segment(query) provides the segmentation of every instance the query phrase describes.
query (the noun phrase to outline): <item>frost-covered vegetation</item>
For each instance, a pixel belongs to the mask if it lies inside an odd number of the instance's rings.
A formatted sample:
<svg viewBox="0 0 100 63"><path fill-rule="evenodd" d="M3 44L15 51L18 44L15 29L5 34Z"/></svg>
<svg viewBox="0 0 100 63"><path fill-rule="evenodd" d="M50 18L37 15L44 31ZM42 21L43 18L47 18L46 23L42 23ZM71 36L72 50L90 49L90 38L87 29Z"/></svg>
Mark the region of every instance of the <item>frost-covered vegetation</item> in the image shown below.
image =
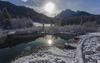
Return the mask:
<svg viewBox="0 0 100 63"><path fill-rule="evenodd" d="M91 22L87 22L82 25L72 25L58 26L46 27L44 28L44 32L51 32L49 31L54 32L58 33L57 32L59 33L62 32L66 32L79 33L92 32L100 31L100 27L95 24L97 23Z"/></svg>
<svg viewBox="0 0 100 63"><path fill-rule="evenodd" d="M11 63L70 63L74 62L75 52L74 50L62 50L58 48L54 47L50 47L52 48L48 48L48 50L40 51L38 53L34 53L31 55L20 58L14 62Z"/></svg>
<svg viewBox="0 0 100 63"><path fill-rule="evenodd" d="M12 27L13 29L20 28L26 28L34 26L33 25L33 23L31 19L30 18L26 19L28 18L16 18L18 19L14 18L12 19L11 20Z"/></svg>
<svg viewBox="0 0 100 63"><path fill-rule="evenodd" d="M2 11L0 9L0 35L1 37L7 34L9 30L11 34L13 32L14 34L14 32L22 30L21 32L27 32L30 27L31 30L31 27L34 27L33 22L30 18L24 18L26 17L21 18L17 17L18 18L12 18L10 14L7 10L5 7ZM36 28L32 29L33 30ZM17 31L17 29L18 29L18 30Z"/></svg>
<svg viewBox="0 0 100 63"><path fill-rule="evenodd" d="M0 31L0 39L3 34L3 32L1 28Z"/></svg>
<svg viewBox="0 0 100 63"><path fill-rule="evenodd" d="M69 34L73 33L77 34L76 33L78 34L90 32L99 32L100 31L100 27L98 26L96 26L96 24L91 22L87 22L82 25L72 25L58 26L60 25L52 26L45 26L45 23L44 26L40 27L33 26L28 28L26 27L27 28L23 28L19 30L16 30L20 32L20 31L27 32L29 32L29 31L34 33L35 32L40 33L44 33L55 34L60 33L67 34L71 33ZM22 33L23 32L21 32L21 33Z"/></svg>
<svg viewBox="0 0 100 63"><path fill-rule="evenodd" d="M79 36L79 38L81 38L79 42L78 44L77 42L76 49L72 50L63 49L63 50L56 47L50 47L45 50L40 50L36 53L33 53L27 56L21 57L17 59L14 59L16 60L11 62L14 63L100 63L100 33L87 33L89 34ZM74 44L70 44L71 46Z"/></svg>
<svg viewBox="0 0 100 63"><path fill-rule="evenodd" d="M100 31L100 27L97 22L99 21L95 22L97 21L92 21L94 22L91 21L82 22L79 24L73 24L75 23L71 24L63 25L64 23L63 24L64 19L62 20L58 20L59 22L52 23L51 21L52 24L49 24L52 26L45 26L44 22L42 27L40 26L41 27L34 26L33 21L29 18L24 17L22 18L16 17L18 18L11 18L11 16L5 7L3 11L0 11L0 17L1 15L0 20L0 28L4 30L10 30L12 33L12 30L16 29L18 29L14 31L16 32L19 33L36 33L34 32L41 33L48 33L52 34L57 33L55 34L60 33L82 33L91 32L95 32ZM72 19L75 20L76 20L76 18Z"/></svg>
<svg viewBox="0 0 100 63"><path fill-rule="evenodd" d="M5 29L11 29L22 28L26 28L34 26L33 25L33 21L29 18L24 18L26 17L21 18L17 17L18 18L11 18L11 16L5 7L2 12L1 10L0 13L0 28Z"/></svg>

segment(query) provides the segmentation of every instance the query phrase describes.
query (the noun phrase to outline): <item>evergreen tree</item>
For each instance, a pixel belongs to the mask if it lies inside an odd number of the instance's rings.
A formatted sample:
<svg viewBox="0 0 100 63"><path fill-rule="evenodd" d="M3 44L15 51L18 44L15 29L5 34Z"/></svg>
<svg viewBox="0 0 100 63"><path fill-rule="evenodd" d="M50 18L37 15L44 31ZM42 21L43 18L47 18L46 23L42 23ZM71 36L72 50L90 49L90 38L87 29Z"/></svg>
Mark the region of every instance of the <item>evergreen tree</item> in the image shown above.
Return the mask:
<svg viewBox="0 0 100 63"><path fill-rule="evenodd" d="M4 8L3 11L3 15L6 21L5 24L5 29L11 29L11 25L10 16L6 8Z"/></svg>
<svg viewBox="0 0 100 63"><path fill-rule="evenodd" d="M61 20L61 24L59 25L64 26L65 24L64 23L65 19L64 18Z"/></svg>
<svg viewBox="0 0 100 63"><path fill-rule="evenodd" d="M0 9L0 28L4 29L4 24L5 20L2 12Z"/></svg>

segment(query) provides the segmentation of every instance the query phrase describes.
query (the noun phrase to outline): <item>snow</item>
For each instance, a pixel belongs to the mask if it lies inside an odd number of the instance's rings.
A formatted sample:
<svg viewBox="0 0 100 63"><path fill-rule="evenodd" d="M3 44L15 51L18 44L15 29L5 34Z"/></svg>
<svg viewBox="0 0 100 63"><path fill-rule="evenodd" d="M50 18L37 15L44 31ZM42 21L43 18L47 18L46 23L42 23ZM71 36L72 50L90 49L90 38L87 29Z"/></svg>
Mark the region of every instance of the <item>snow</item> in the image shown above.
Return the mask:
<svg viewBox="0 0 100 63"><path fill-rule="evenodd" d="M96 50L97 47L100 46L100 42L98 42L98 37L100 37L100 33L99 32L96 32L96 33L87 33L87 34L79 37L82 38L80 42L79 45L82 45L80 47L81 48L81 51L80 54L81 54L84 63L100 63L98 60L100 59L100 57L98 57L100 55L100 52ZM77 48L79 48L78 46ZM97 55L98 54L98 55ZM78 55L77 55L78 56ZM79 56L80 56L80 55ZM80 61L80 60L79 60ZM81 61L82 61L82 60ZM80 63L80 62L79 63Z"/></svg>
<svg viewBox="0 0 100 63"><path fill-rule="evenodd" d="M41 51L40 49L38 52L39 53L32 53L31 55L22 57L18 59L17 59L11 63L100 63L100 51L97 51L96 49L99 45L100 47L100 33L98 32L95 33L88 33L84 35L79 36L79 38L81 38L77 46L75 45L77 47L76 50L67 50L65 49L63 50L56 47L50 47L46 50ZM69 44L72 45L74 44Z"/></svg>
<svg viewBox="0 0 100 63"><path fill-rule="evenodd" d="M10 35L16 34L15 33L15 31L12 31L7 33Z"/></svg>
<svg viewBox="0 0 100 63"><path fill-rule="evenodd" d="M74 58L75 52L74 50L62 50L55 47L51 47L49 48L47 49L49 50L39 51L38 53L34 53L28 56L23 56L25 57L20 58L14 62L11 63L37 63L35 62L40 63L73 63L74 62Z"/></svg>
<svg viewBox="0 0 100 63"><path fill-rule="evenodd" d="M55 17L55 18L60 19L62 19L64 17L69 17L73 15L74 13L75 15L75 12L69 9L65 9L67 10L61 12L61 13L56 16Z"/></svg>
<svg viewBox="0 0 100 63"><path fill-rule="evenodd" d="M34 25L38 27L39 26L43 26L43 23L35 22L33 22ZM50 26L51 24L48 24L44 23L45 26ZM54 25L54 24L51 25L55 26Z"/></svg>

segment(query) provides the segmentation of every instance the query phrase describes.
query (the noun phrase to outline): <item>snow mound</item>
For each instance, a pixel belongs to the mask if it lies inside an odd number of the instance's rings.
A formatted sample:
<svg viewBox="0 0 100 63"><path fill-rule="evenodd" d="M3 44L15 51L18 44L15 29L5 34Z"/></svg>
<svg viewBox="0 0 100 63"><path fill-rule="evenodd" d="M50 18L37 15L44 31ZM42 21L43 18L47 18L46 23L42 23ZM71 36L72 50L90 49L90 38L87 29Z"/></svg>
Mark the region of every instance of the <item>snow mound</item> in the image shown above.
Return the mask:
<svg viewBox="0 0 100 63"><path fill-rule="evenodd" d="M11 63L73 63L74 62L75 52L74 50L63 50L59 49L56 47L51 47L49 48L47 49L49 50L39 51L38 53L34 53L28 56L23 56L25 57L20 58L13 62Z"/></svg>

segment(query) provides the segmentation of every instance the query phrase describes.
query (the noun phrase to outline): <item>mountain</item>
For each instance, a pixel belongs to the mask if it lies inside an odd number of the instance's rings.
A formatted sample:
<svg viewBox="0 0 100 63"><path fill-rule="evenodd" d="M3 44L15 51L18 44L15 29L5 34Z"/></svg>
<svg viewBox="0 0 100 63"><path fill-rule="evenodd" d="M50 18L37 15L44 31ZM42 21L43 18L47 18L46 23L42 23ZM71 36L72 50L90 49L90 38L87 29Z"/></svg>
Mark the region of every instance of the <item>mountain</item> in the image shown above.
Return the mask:
<svg viewBox="0 0 100 63"><path fill-rule="evenodd" d="M75 15L75 12L69 9L65 9L67 10L61 12L61 13L56 16L55 17L55 18L60 19L68 17L71 17L74 13Z"/></svg>
<svg viewBox="0 0 100 63"><path fill-rule="evenodd" d="M7 9L13 19L14 18L19 17L20 18L27 17L28 19L28 17L32 19L33 21L40 22L49 23L50 22L54 22L56 20L54 18L48 17L46 15L39 13L38 13L32 9L24 6L17 6L9 2L5 1L0 1L0 10L3 10L5 7Z"/></svg>
<svg viewBox="0 0 100 63"><path fill-rule="evenodd" d="M89 13L84 11L76 11L76 12L69 9L65 9L67 10L63 11L59 14L55 16L56 19L60 19L72 17L77 16L88 16L93 15Z"/></svg>

